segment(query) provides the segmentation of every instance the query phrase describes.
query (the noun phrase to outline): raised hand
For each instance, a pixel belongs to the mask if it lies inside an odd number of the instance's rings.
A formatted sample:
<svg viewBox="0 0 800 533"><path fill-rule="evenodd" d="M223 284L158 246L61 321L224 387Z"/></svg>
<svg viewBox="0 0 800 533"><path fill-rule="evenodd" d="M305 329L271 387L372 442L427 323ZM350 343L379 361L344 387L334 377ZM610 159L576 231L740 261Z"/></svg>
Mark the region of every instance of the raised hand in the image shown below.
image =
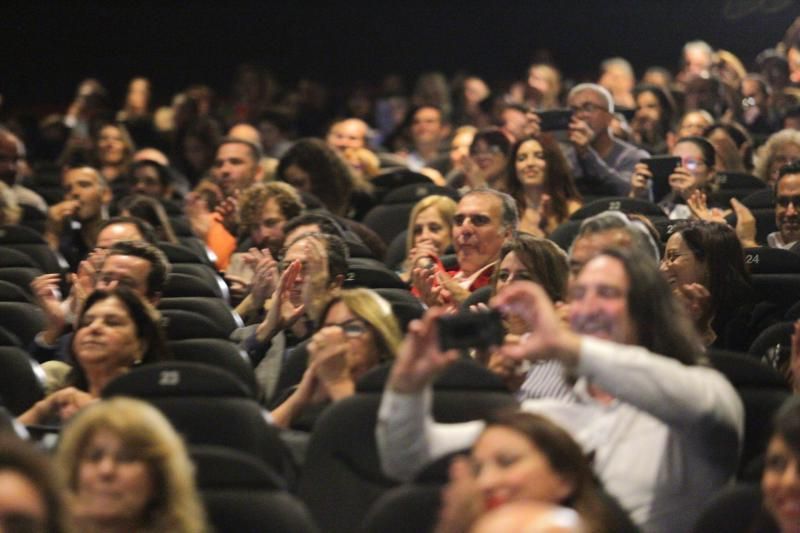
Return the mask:
<svg viewBox="0 0 800 533"><path fill-rule="evenodd" d="M62 303L61 293L59 289L60 275L53 273L38 276L32 280L30 286L37 303L44 313L46 321L46 325L43 331L44 342L51 345L55 343L63 331L66 325L66 315Z"/></svg>
<svg viewBox="0 0 800 533"><path fill-rule="evenodd" d="M238 195L238 189L233 196L229 196L217 205L215 211L221 218L221 222L227 231L234 236L238 233L239 217L239 210L237 197Z"/></svg>
<svg viewBox="0 0 800 533"><path fill-rule="evenodd" d="M583 154L589 149L596 135L595 133L587 123L573 115L569 125L568 134L568 139L574 146L578 153Z"/></svg>
<svg viewBox="0 0 800 533"><path fill-rule="evenodd" d="M505 315L514 315L519 319L526 329L525 333L521 334L517 343L505 343L500 350L506 356L518 359L543 359L556 358L571 364L577 357L580 345L580 337L562 327L558 313L544 290L536 283L519 281L506 286L491 300L490 305L498 309Z"/></svg>
<svg viewBox="0 0 800 533"><path fill-rule="evenodd" d="M726 224L725 216L731 211L725 212L718 208L708 208L707 203L707 195L702 191L698 189L692 192L687 199L687 204L694 216L701 220Z"/></svg>
<svg viewBox="0 0 800 533"><path fill-rule="evenodd" d="M470 530L471 526L486 509L483 496L468 458L462 456L452 459L449 470L450 481L442 492L442 503L438 523L434 533L459 533Z"/></svg>
<svg viewBox="0 0 800 533"><path fill-rule="evenodd" d="M446 310L439 308L430 308L421 319L412 321L409 325L408 331L399 349L387 383L388 389L401 393L412 393L420 391L433 382L440 372L457 359L459 353L455 350L441 351L438 342L438 327L436 319L446 314Z"/></svg>
<svg viewBox="0 0 800 533"><path fill-rule="evenodd" d="M731 198L730 203L736 215L737 219L735 230L738 237L743 248L749 248L758 246L756 239L757 230L755 217L749 209L737 199Z"/></svg>
<svg viewBox="0 0 800 533"><path fill-rule="evenodd" d="M295 288L298 276L303 268L303 264L298 260L293 262L283 273L280 278L272 300L272 303L264 320L256 329L256 338L261 342L269 341L280 331L292 326L305 313L305 306L302 302L298 304L292 301L292 292Z"/></svg>
<svg viewBox="0 0 800 533"><path fill-rule="evenodd" d="M648 194L648 184L653 177L653 175L648 165L644 163L637 163L631 176L630 184L631 188L629 196L633 198L647 198Z"/></svg>

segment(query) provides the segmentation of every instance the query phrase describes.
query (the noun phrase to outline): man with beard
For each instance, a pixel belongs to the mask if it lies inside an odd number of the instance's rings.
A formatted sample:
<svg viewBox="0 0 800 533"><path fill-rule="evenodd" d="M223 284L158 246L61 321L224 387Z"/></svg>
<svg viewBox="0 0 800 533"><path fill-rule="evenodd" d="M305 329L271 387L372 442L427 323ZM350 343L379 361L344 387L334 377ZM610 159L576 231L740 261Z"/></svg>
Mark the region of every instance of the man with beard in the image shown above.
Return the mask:
<svg viewBox="0 0 800 533"><path fill-rule="evenodd" d="M97 237L104 220L108 218L108 207L112 199L112 193L105 180L97 170L91 167L85 166L67 170L62 181L65 192L64 200L50 207L48 211L47 227L45 237L52 248L63 255L74 272L79 263L94 248Z"/></svg>
<svg viewBox="0 0 800 533"><path fill-rule="evenodd" d="M574 389L577 399L573 404L554 399L529 400L520 405L523 410L543 414L564 427L593 459L593 468L607 491L614 496L643 531L689 531L708 496L723 487L735 472L743 431L743 408L737 393L722 375L703 364L700 339L652 261L632 251L606 250L585 263L570 288L569 328L565 328L542 287L529 282L515 282L500 292L490 305L504 313L515 315L525 323L527 331L515 342L508 341L500 350L509 357L532 360L555 359L571 369L578 380ZM436 319L443 312L434 308L422 320L412 323L390 374L378 416L376 435L381 462L388 475L409 480L419 468L442 455L469 447L485 426L482 420L450 425L433 422L430 412L433 380L459 354L439 351Z"/></svg>

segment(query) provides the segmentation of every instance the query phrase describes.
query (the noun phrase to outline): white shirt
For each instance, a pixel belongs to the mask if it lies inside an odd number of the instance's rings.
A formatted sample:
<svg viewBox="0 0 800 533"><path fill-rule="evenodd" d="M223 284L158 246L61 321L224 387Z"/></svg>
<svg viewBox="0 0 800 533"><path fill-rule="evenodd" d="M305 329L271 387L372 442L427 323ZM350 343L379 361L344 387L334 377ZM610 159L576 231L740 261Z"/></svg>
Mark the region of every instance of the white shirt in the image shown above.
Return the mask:
<svg viewBox="0 0 800 533"><path fill-rule="evenodd" d="M708 497L730 480L736 468L743 431L743 408L737 392L717 370L701 366L685 366L676 360L653 354L641 347L629 346L583 337L576 373L581 377L575 387L577 403L548 399L525 401L522 410L546 415L566 429L588 454L594 453L594 469L606 488L630 514L635 523L648 532L689 531ZM430 415L432 392L428 389L420 394L398 394L386 389L379 412L376 436L382 465L388 475L408 480L424 465L442 455L469 447L485 427L481 420L457 424L441 424L434 422ZM611 404L602 404L586 393L589 380L615 397Z"/></svg>

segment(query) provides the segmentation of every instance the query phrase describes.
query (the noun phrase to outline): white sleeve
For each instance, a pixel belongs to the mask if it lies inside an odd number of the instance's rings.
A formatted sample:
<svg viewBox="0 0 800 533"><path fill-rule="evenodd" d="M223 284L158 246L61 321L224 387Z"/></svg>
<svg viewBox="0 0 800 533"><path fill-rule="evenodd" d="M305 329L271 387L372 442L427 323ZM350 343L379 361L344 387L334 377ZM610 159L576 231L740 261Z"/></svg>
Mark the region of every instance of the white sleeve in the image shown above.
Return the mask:
<svg viewBox="0 0 800 533"><path fill-rule="evenodd" d="M432 461L449 453L470 447L485 426L484 422L479 420L461 423L445 424L436 423L431 416L432 390L429 386L423 392L415 394L399 394L388 389L384 391L376 423L376 438L378 453L383 471L388 476L405 481L411 480L419 470Z"/></svg>
<svg viewBox="0 0 800 533"><path fill-rule="evenodd" d="M577 372L616 398L649 413L677 430L691 431L698 428L708 431L735 431L740 440L743 434L744 415L741 400L733 387L722 374L711 368L703 366L687 366L674 359L654 354L642 347L619 344L583 336Z"/></svg>

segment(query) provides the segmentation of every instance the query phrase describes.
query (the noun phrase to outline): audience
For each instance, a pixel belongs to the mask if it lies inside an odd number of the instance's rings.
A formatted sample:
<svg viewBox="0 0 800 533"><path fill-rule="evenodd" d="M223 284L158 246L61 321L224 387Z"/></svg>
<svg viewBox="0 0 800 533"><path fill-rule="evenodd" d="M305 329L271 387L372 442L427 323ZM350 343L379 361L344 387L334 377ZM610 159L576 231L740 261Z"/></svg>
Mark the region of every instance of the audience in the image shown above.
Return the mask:
<svg viewBox="0 0 800 533"><path fill-rule="evenodd" d="M544 50L536 51L524 79L495 83L463 69L451 78L432 70L415 80L387 74L380 87L363 82L334 88L305 78L288 84L256 64L239 65L230 95L198 84L164 95L160 78L84 79L64 113L30 117L50 104L22 112L6 101L0 132L0 222L40 232L44 241L7 242L43 271L3 263L0 277L32 294L45 324L26 351L43 366L48 391L19 418L36 438L39 425L55 428L82 410L64 430L62 450L73 448L57 466L35 465L14 450L0 477L27 500L20 524L33 531L98 530L207 531L184 450L167 424L136 403L97 401L105 384L134 366L167 357L157 310L165 287L170 265L156 243L175 260L202 263L175 270L215 285L223 275L232 290L213 302L238 325L229 342L243 348L267 399L284 401L268 416L289 441L310 428L321 407L353 395L360 376L382 363L392 367L376 431L381 459L388 474L407 479L428 461L473 443L471 465L455 461L438 531L511 530L510 524L534 523L585 531L628 531L630 524L608 521L615 499L643 531L688 531L700 508L736 471L743 430L741 405L729 384L705 365L705 348L747 352L769 323L796 319L792 272L780 272L784 263L759 263L751 248L761 245L800 253L800 139L798 123L799 18L776 48L762 52L752 65L699 39L673 51L680 72L652 63L641 73L620 55L601 62L599 72L578 76ZM464 303L501 310L506 336L502 346L462 353L499 375L526 410L552 418L518 414L457 426L435 424L429 416L430 384L456 355L437 350L435 317L466 310ZM763 525L787 532L796 525L788 514L796 405L781 410L765 468ZM366 217L375 204L399 201L390 192L410 169L432 181L406 188L395 221ZM388 303L431 308L422 322L413 322L404 344ZM500 465L513 441L538 457L541 473L514 477L521 461ZM67 479L72 523L62 525L47 468ZM680 157L663 188L654 189L649 154ZM573 115L562 131L542 131L542 110L570 108ZM103 476L125 487L119 501L101 503L92 486ZM570 457L568 468L520 420L558 438ZM581 221L570 219L584 204L604 197L609 210ZM800 353L796 323L788 365ZM304 376L294 366L305 352L310 356ZM29 232L2 231L3 239L28 237ZM381 263L391 240L393 264ZM0 523L10 521L0 500ZM405 243L394 237L408 225ZM386 299L358 284L374 285ZM50 268L63 258L69 269Z"/></svg>

